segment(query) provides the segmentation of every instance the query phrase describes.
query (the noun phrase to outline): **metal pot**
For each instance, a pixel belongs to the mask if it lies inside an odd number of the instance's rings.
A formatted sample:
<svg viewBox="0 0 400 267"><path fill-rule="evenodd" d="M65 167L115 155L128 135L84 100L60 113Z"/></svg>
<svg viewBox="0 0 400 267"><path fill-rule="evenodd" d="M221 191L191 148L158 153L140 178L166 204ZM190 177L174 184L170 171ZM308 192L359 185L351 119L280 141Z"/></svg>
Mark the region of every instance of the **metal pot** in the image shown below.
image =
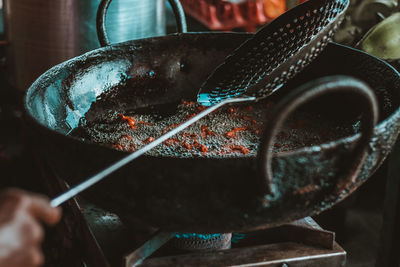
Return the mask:
<svg viewBox="0 0 400 267"><path fill-rule="evenodd" d="M25 91L38 76L51 67L66 60L99 47L96 32L96 13L100 0L4 0L4 20L7 46L6 53L9 82L18 89ZM110 33L111 42L117 42L165 34L165 0L153 0L149 1L135 0L115 0L110 7L107 23L107 27Z"/></svg>

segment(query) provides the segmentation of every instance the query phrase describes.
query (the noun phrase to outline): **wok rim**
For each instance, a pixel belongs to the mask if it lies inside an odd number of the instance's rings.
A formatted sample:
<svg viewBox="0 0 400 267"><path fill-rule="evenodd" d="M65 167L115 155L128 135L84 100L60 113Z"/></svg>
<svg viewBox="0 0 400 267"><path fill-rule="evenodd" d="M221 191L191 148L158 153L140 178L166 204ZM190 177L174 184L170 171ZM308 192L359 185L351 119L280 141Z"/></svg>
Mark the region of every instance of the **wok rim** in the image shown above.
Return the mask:
<svg viewBox="0 0 400 267"><path fill-rule="evenodd" d="M133 44L140 41L164 39L169 38L181 38L182 36L215 35L213 36L221 35L252 36L254 33L222 32L190 32L188 33L175 33L164 36L153 37L129 41L113 44L109 46L96 49L70 59L54 66L39 76L26 91L24 98L24 105L25 113L31 121L41 129L62 138L66 138L71 141L78 142L83 145L87 145L105 148L106 150L123 155L131 154L131 152L121 151L108 146L89 141L84 141L76 137L66 134L61 133L40 122L31 114L28 102L31 97L43 87L42 84L48 84L54 75L48 75L64 69L71 63L75 64L81 60L91 55L94 55L100 52L104 53L117 47L121 47ZM354 134L317 145L310 146L306 146L288 151L274 152L273 155L278 158L297 155L312 151L319 151L333 148L339 144L352 143L359 140L362 135L359 133ZM252 159L256 159L257 153L247 155L226 155L222 157L211 156L205 157L194 155L190 157L166 155L155 156L146 154L141 157L147 158L161 158L185 160L190 159L213 160ZM392 70L395 75L400 79L400 73L391 65L385 61L358 49L337 43L329 41L328 46L337 46L343 49L347 49L365 56L369 57L378 62L382 63L387 67ZM391 114L376 124L373 132L377 132L395 116L400 116L400 104Z"/></svg>

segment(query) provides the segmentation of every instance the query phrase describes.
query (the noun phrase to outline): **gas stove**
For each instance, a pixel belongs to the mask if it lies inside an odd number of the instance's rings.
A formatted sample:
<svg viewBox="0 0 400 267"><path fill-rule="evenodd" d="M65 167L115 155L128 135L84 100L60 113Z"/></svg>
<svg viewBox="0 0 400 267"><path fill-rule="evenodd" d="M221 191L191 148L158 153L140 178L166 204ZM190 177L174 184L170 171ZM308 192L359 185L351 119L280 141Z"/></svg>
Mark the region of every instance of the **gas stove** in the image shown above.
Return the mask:
<svg viewBox="0 0 400 267"><path fill-rule="evenodd" d="M112 213L105 210L82 198L79 197L70 201L63 207L64 217L59 233L70 237L70 247L74 249L76 242L79 248L75 255L79 255L82 266L108 267L113 266L276 266L344 266L346 261L346 253L335 240L335 233L323 230L313 219L309 217L275 228L252 232L219 234L172 233L167 232L141 224L140 221L124 220ZM69 187L47 164L37 158L45 184L49 190L49 195L56 195Z"/></svg>

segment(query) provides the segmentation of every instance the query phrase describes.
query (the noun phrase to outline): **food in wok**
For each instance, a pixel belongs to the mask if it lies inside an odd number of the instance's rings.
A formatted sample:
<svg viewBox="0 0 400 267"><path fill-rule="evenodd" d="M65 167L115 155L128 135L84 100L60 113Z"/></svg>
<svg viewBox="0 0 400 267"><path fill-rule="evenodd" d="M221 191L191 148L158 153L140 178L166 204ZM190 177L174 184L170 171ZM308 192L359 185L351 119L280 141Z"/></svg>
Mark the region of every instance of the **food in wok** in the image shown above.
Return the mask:
<svg viewBox="0 0 400 267"><path fill-rule="evenodd" d="M162 156L166 154L181 157L231 157L239 154L252 156L256 156L264 124L269 118L275 103L268 98L253 104L239 104L223 107L210 114L185 130L164 142L159 146L149 151L147 155ZM108 146L121 151L133 152L153 141L166 132L176 127L205 109L205 107L193 101L186 100L162 106L153 106L145 109L128 112L119 110L113 107L105 108L104 106L110 98L105 94L98 102L94 103L86 115L81 121L79 126L70 134L85 141L89 141ZM320 113L303 112L298 112L288 121L278 134L273 149L277 151L286 151L300 148L309 145L318 145L338 137L337 132L341 133L341 138L357 132L357 124L345 124L326 118Z"/></svg>

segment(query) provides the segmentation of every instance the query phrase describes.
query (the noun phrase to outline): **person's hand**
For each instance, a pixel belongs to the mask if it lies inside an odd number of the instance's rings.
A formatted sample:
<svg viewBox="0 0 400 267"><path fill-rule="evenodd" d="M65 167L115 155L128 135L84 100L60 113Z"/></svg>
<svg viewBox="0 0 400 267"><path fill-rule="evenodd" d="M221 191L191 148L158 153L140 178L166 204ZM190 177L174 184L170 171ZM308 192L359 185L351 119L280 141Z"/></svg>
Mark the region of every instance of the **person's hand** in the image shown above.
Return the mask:
<svg viewBox="0 0 400 267"><path fill-rule="evenodd" d="M44 262L44 257L41 250L41 245L44 235L44 231L41 225L41 221L51 226L55 224L61 219L61 209L51 207L49 201L46 197L14 189L0 193L0 267L32 267L41 266Z"/></svg>

